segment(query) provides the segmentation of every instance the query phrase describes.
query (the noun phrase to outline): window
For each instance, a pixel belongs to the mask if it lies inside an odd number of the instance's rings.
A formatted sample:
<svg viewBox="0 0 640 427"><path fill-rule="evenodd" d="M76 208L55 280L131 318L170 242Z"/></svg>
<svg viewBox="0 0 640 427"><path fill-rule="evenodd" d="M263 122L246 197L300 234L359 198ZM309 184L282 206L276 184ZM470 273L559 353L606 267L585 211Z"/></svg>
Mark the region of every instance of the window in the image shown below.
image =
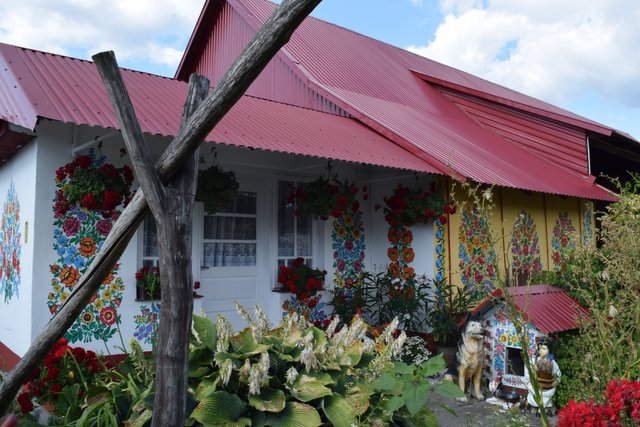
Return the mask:
<svg viewBox="0 0 640 427"><path fill-rule="evenodd" d="M287 201L291 190L297 183L289 181L278 181L278 260L277 258L278 267L282 265L291 265L294 259L301 257L305 259L305 264L312 266L313 260L313 220L309 217L302 217L295 215L295 206Z"/></svg>
<svg viewBox="0 0 640 427"><path fill-rule="evenodd" d="M522 358L521 349L512 347L506 347L507 353L507 374L520 376L524 376L524 362Z"/></svg>
<svg viewBox="0 0 640 427"><path fill-rule="evenodd" d="M256 266L257 230L257 192L239 191L233 201L223 210L215 214L204 213L203 264L204 268L213 267L231 267Z"/></svg>
<svg viewBox="0 0 640 427"><path fill-rule="evenodd" d="M142 252L142 267L146 267L150 270L159 266L158 241L157 232L155 221L152 215L148 214L143 221ZM141 300L160 299L160 290L159 288L151 295L140 286L136 286L136 299Z"/></svg>

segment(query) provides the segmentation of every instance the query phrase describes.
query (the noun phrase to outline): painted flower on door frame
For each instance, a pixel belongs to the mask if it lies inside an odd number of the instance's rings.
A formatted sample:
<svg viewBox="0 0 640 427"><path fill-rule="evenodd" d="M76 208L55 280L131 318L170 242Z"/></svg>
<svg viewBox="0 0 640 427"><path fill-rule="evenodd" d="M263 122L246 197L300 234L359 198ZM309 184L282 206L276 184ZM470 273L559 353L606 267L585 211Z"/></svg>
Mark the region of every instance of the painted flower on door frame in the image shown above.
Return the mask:
<svg viewBox="0 0 640 427"><path fill-rule="evenodd" d="M21 237L20 226L20 205L14 182L10 181L6 199L2 212L0 236L0 254L1 258L0 273L0 294L4 294L4 299L5 303L11 300L14 295L19 297L20 275Z"/></svg>
<svg viewBox="0 0 640 427"><path fill-rule="evenodd" d="M551 242L552 250L552 261L555 270L564 270L566 267L566 262L562 260L562 251L573 249L575 248L574 234L576 230L566 212L560 212L553 229L553 234Z"/></svg>
<svg viewBox="0 0 640 427"><path fill-rule="evenodd" d="M333 220L332 238L334 281L335 285L341 287L346 286L347 288L357 282L364 268L365 248L365 239L364 230L361 212L359 209L345 214Z"/></svg>
<svg viewBox="0 0 640 427"><path fill-rule="evenodd" d="M78 206L71 207L65 212L57 211L54 205L54 241L53 248L58 257L55 264L50 265L52 291L48 294L47 305L51 314L55 314L68 298L100 249L114 222L121 215L118 209L103 211L88 210ZM119 265L117 264L64 336L71 342L99 340L109 340L117 331L117 323L121 319L117 311L122 301L124 286L122 278L117 276ZM94 150L89 155L96 168L105 164L105 156L96 157ZM65 184L65 180L56 180L56 194ZM54 197L54 203L58 199Z"/></svg>
<svg viewBox="0 0 640 427"><path fill-rule="evenodd" d="M517 286L522 285L526 285L531 275L542 271L542 266L539 245L539 238L535 223L532 217L524 208L518 215L514 224L512 232L511 247L513 280Z"/></svg>

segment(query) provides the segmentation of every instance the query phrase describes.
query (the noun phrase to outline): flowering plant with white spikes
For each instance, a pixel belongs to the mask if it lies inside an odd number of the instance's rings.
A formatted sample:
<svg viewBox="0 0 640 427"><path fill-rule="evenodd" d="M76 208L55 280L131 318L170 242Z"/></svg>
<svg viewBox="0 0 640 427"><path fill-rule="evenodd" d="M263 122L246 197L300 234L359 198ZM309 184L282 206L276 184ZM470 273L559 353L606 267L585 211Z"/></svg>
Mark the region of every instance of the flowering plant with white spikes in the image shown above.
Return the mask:
<svg viewBox="0 0 640 427"><path fill-rule="evenodd" d="M253 315L239 303L236 310L249 326L235 334L226 318L219 316L215 323L203 317L195 316L190 349L190 389L197 403L191 415L192 422L207 425L213 423L241 424L250 421L255 424L280 425L288 423L308 426L341 425L347 420L349 425L387 425L396 412L386 407L389 397L371 387L384 373L393 371L394 364L392 359L401 349L405 339L404 333L394 339L397 319L375 340L366 337L367 325L359 318L339 329L340 319L335 317L325 330L316 327L306 319L296 313L286 316L279 325L271 329L261 308L256 307Z"/></svg>

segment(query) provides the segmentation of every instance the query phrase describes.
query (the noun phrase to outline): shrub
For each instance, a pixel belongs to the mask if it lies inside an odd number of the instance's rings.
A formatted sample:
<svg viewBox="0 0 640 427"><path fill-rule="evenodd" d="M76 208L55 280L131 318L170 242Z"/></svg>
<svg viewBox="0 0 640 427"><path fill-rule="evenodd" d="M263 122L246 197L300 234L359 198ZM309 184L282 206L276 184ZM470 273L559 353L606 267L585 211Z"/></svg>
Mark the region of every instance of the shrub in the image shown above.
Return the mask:
<svg viewBox="0 0 640 427"><path fill-rule="evenodd" d="M339 319L335 318L325 332L309 324L296 314L286 316L281 324L273 329L269 329L263 313L257 307L255 320L240 306L239 310L250 326L235 335L224 317L218 316L216 324L204 317L195 316L191 345L190 364L191 387L198 403L186 423L250 425L298 425L311 426L394 425L394 418L403 415L410 417L416 413L416 408L423 405L423 391L428 391L429 385L413 375L411 384L420 390L419 400L413 400L408 404L396 387L390 388L377 382L386 374L396 382L396 365L390 359L401 350L405 337L403 333L395 340L392 333L397 325L396 320L374 341L365 338L366 325L358 318L350 325L336 331ZM399 368L405 375L409 375L407 364Z"/></svg>

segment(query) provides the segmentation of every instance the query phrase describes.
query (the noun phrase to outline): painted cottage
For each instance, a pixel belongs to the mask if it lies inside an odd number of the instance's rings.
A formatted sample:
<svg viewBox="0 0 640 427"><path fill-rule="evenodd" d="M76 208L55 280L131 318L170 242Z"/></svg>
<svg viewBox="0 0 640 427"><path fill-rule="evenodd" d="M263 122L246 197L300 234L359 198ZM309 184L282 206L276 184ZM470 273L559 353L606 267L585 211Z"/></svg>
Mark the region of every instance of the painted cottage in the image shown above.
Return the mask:
<svg viewBox="0 0 640 427"><path fill-rule="evenodd" d="M278 291L277 269L301 256L307 264L327 271L324 288L351 284L362 271L385 269L397 276L417 273L474 289L490 285L499 269L521 284L537 271L561 268L560 249L576 244L577 239L593 239L594 209L614 198L596 179L601 173L622 177L626 170L639 170L640 145L629 135L546 103L310 16L201 146L200 170L214 166L236 173L240 190L227 207L213 214L196 202L193 237L193 276L200 285L195 307L210 316L225 313L236 327L242 324L233 307L235 299L246 305L260 304L276 323L288 294ZM77 170L91 166L130 181L124 168L128 159L118 127L94 64L86 61L0 43L0 202L2 206L0 301L0 363L9 366L22 354L73 290L123 208L124 191L100 201L85 199L72 206L58 204ZM127 69L122 72L150 150L157 159L177 132L190 73L206 74L214 85L277 6L265 0L207 0L174 80ZM71 342L96 350L112 348L133 337L147 344L159 313L158 304L136 290L136 274L143 266L154 267L158 258L155 227L147 218L134 237L117 266L67 334ZM496 223L479 223L468 210L441 217L430 211L430 220L400 228L376 206L387 200L401 208L405 192L417 190L441 195L439 206L446 206L448 192L456 179L496 185ZM324 220L296 215L290 188L326 175L330 173L360 189L353 203ZM504 226L509 230L494 250L486 243L487 228Z"/></svg>

